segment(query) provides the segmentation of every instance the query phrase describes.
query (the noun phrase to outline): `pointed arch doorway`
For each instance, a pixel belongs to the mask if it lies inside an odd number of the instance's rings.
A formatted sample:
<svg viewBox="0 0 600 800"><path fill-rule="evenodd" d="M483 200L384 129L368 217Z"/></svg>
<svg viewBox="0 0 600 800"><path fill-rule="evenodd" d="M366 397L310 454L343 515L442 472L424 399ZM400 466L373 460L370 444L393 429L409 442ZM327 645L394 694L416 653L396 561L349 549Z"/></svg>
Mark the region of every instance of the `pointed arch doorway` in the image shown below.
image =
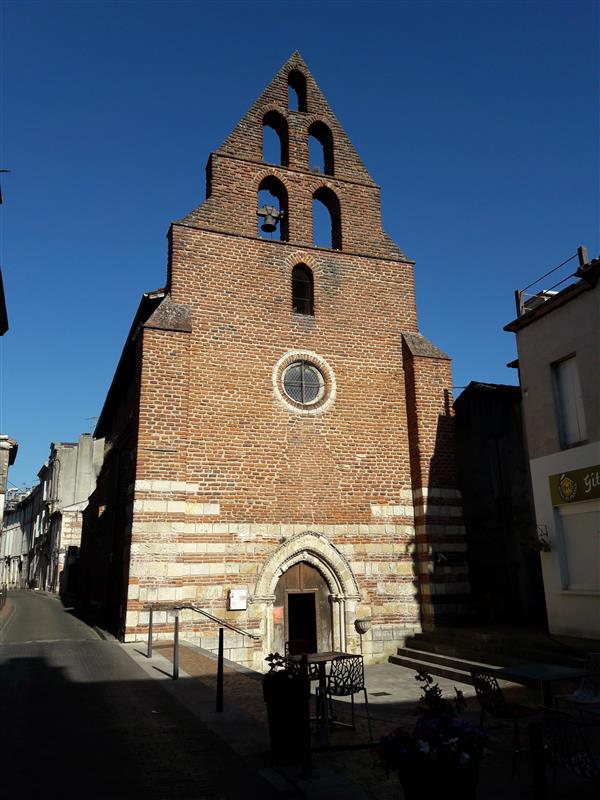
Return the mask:
<svg viewBox="0 0 600 800"><path fill-rule="evenodd" d="M284 572L276 584L273 620L274 624L273 632L274 650L283 653L287 641L290 654L333 650L332 633L332 607L330 601L330 591L325 579L319 570L305 561L300 561Z"/></svg>

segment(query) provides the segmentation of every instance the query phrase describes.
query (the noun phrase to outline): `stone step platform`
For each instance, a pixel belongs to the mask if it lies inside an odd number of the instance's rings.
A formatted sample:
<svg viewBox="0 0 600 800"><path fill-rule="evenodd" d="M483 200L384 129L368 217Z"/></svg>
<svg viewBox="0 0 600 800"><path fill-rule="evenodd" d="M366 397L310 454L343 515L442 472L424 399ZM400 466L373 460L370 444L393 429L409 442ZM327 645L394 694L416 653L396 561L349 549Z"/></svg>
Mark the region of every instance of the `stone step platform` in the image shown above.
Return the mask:
<svg viewBox="0 0 600 800"><path fill-rule="evenodd" d="M436 676L471 684L470 670L475 667L487 669L493 669L501 665L497 663L491 663L465 659L455 658L426 651L406 647L398 648L397 654L390 656L389 662L417 671L425 671Z"/></svg>
<svg viewBox="0 0 600 800"><path fill-rule="evenodd" d="M452 658L502 666L508 666L527 661L546 662L564 666L581 667L586 653L583 645L579 648L568 646L538 631L508 630L486 631L450 628L440 628L433 631L424 631L406 639L404 648Z"/></svg>
<svg viewBox="0 0 600 800"><path fill-rule="evenodd" d="M525 662L540 662L573 667L582 667L587 652L600 651L600 643L591 641L554 638L542 630L515 628L475 629L456 627L439 627L433 630L426 630L407 638L403 647L398 648L397 654L390 656L389 662L416 671L425 671L432 675L468 684L472 683L470 673L473 667L493 668L513 665Z"/></svg>
<svg viewBox="0 0 600 800"><path fill-rule="evenodd" d="M495 669L499 664L449 657L405 647L406 648L398 648L398 654L389 656L389 662L413 670L426 672L432 675L467 684L472 684L470 672L471 668L476 667L487 669Z"/></svg>

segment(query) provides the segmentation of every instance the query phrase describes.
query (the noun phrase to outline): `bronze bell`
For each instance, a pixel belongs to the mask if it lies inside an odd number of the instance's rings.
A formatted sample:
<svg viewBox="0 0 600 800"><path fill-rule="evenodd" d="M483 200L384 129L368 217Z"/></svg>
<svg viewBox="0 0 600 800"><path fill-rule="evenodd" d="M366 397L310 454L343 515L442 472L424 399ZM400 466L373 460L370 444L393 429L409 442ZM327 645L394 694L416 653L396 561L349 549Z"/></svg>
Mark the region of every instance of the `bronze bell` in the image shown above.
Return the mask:
<svg viewBox="0 0 600 800"><path fill-rule="evenodd" d="M258 215L265 218L260 228L262 231L268 233L273 233L276 229L280 216L280 212L276 208L269 206L265 206L258 211Z"/></svg>
<svg viewBox="0 0 600 800"><path fill-rule="evenodd" d="M261 230L265 232L271 233L276 230L276 224L277 220L270 213L266 213L264 219L264 220L261 226Z"/></svg>

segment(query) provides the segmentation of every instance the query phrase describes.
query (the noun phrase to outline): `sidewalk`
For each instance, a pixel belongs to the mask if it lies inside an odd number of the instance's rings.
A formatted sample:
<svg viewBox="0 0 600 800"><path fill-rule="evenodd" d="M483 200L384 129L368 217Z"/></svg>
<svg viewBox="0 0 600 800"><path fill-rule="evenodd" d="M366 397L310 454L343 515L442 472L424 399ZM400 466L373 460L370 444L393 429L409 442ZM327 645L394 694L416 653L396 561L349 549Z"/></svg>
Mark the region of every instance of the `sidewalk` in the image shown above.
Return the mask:
<svg viewBox="0 0 600 800"><path fill-rule="evenodd" d="M265 706L262 695L262 676L227 662L224 672L224 711L220 714L215 713L216 659L212 655L189 643L182 643L180 649L180 675L194 680L171 681L172 659L172 642L155 642L152 660L145 659L145 645L134 643L123 646L139 665L156 678L237 754L247 762L249 768L256 771L284 794L318 800L395 800L402 796L397 776L388 777L376 762L371 749L313 754L313 775L310 781L301 779L299 767L293 766L278 770L272 768ZM414 722L412 711L421 691L412 671L390 663L365 667L374 741L400 725L412 726ZM481 766L478 797L482 800L501 800L532 797L531 770L527 752L521 755L514 781L510 777L511 765L512 725L488 718L486 725L489 731L488 752ZM369 743L364 701L357 695L355 699L357 719L356 731L335 728L330 737L330 744ZM559 775L553 798L586 798L595 796L586 782L573 779L567 773ZM538 692L507 684L506 689L509 699L534 706L539 702ZM468 703L466 718L475 724L479 722L479 706L472 686L455 684L463 691ZM453 695L455 683L441 678L437 680L447 697ZM336 707L349 711L349 700L343 699ZM522 740L527 743L527 731L523 727Z"/></svg>
<svg viewBox="0 0 600 800"><path fill-rule="evenodd" d="M0 611L0 628L1 630L11 617L14 610L13 604L9 598L7 598L4 606Z"/></svg>

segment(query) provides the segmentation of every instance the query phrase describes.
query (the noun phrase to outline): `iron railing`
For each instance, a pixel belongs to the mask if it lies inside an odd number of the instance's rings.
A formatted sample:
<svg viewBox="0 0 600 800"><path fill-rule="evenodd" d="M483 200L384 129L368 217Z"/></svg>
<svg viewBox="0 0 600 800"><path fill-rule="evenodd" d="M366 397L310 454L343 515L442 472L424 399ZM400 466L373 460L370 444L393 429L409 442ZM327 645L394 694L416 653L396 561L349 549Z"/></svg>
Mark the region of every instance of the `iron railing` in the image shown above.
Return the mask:
<svg viewBox="0 0 600 800"><path fill-rule="evenodd" d="M524 288L515 290L515 300L517 317L521 317L525 313L538 307L561 291L565 284L569 281L575 282L580 276L580 270L585 267L588 261L588 252L584 246L580 246L576 253L572 255L555 267L549 270L540 277ZM548 288L529 292L528 291L572 261L578 258L578 269L573 272L571 266L567 275L563 277Z"/></svg>
<svg viewBox="0 0 600 800"><path fill-rule="evenodd" d="M216 711L223 712L224 658L223 654L224 646L224 627L241 635L246 636L254 640L260 640L260 636L237 626L228 621L217 617L193 603L189 603L174 605L157 604L146 604L143 608L149 612L147 650L147 658L151 658L153 651L153 611L164 611L174 614L173 649L173 666L172 677L175 681L179 676L179 611L189 610L199 614L219 625L219 636L217 666Z"/></svg>

